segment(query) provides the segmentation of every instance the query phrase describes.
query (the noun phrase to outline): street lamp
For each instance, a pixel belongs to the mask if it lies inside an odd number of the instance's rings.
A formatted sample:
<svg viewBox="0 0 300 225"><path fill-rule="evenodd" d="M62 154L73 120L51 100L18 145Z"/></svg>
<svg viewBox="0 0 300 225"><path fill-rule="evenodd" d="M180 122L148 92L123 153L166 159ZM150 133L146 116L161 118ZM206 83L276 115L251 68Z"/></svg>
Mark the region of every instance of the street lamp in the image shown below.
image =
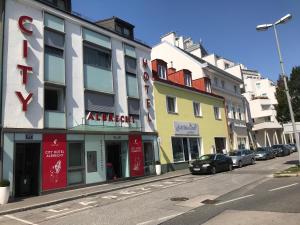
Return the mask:
<svg viewBox="0 0 300 225"><path fill-rule="evenodd" d="M287 84L286 77L284 69L283 61L280 48L278 36L276 26L280 24L283 24L290 20L292 18L292 14L288 14L281 18L273 24L266 24L258 25L256 28L257 31L265 31L272 27L274 28L277 50L279 57L281 69L282 74L281 75L283 79L289 108L289 110L291 118L293 130L293 132L295 135L296 142L296 146L298 150L298 166L300 166L300 152L299 135L297 134L296 127L293 110L292 108L291 99L289 92L288 86Z"/></svg>

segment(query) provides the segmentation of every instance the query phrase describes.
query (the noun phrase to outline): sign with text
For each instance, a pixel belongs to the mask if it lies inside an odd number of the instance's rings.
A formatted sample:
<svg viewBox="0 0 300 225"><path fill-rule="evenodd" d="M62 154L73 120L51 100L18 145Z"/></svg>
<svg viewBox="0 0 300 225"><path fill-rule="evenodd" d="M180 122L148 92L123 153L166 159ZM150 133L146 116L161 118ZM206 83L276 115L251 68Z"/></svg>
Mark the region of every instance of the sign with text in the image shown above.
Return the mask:
<svg viewBox="0 0 300 225"><path fill-rule="evenodd" d="M129 145L130 165L130 171L131 177L142 176L144 175L144 160L142 144L142 140L141 135L136 134L132 134L130 135L129 136Z"/></svg>
<svg viewBox="0 0 300 225"><path fill-rule="evenodd" d="M44 134L43 137L42 163L42 191L48 190L62 188L66 187L67 183L67 165L66 158L67 160L66 145L66 134Z"/></svg>
<svg viewBox="0 0 300 225"><path fill-rule="evenodd" d="M175 121L174 124L175 134L178 135L199 135L199 128L198 124L194 123L186 122L179 122Z"/></svg>

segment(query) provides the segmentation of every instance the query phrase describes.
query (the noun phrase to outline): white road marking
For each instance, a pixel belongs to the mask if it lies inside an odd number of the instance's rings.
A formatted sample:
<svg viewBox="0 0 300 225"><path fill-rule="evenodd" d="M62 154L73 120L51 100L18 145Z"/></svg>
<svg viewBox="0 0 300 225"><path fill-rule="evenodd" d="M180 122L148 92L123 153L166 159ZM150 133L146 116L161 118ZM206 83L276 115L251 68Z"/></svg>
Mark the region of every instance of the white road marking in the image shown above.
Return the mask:
<svg viewBox="0 0 300 225"><path fill-rule="evenodd" d="M250 194L250 195L243 196L238 198L233 199L219 203L215 204L216 206L221 205L235 201L242 199L247 198L254 196L254 194Z"/></svg>
<svg viewBox="0 0 300 225"><path fill-rule="evenodd" d="M163 181L165 182L161 182L167 185L170 184L174 184L174 182L170 181Z"/></svg>
<svg viewBox="0 0 300 225"><path fill-rule="evenodd" d="M180 214L169 215L171 216L162 217L157 219L149 220L141 223L135 224L138 225L144 225L155 222L161 222L161 221L176 217L177 216L181 215L183 213L178 213Z"/></svg>
<svg viewBox="0 0 300 225"><path fill-rule="evenodd" d="M152 184L148 186L157 187L163 187L165 185L159 184Z"/></svg>
<svg viewBox="0 0 300 225"><path fill-rule="evenodd" d="M142 187L140 188L138 188L136 189L144 191L151 190L151 188Z"/></svg>
<svg viewBox="0 0 300 225"><path fill-rule="evenodd" d="M137 193L134 191L125 190L118 192L123 195L129 195Z"/></svg>
<svg viewBox="0 0 300 225"><path fill-rule="evenodd" d="M116 200L123 200L134 197L145 194L150 192L152 191L144 191L146 192L137 193L132 195L119 198Z"/></svg>
<svg viewBox="0 0 300 225"><path fill-rule="evenodd" d="M26 224L33 225L38 225L36 224L26 220L21 219L11 215L4 215L4 217L10 218L10 219L18 221Z"/></svg>
<svg viewBox="0 0 300 225"><path fill-rule="evenodd" d="M98 202L96 201L90 201L86 202L80 202L78 203L82 205L85 206Z"/></svg>
<svg viewBox="0 0 300 225"><path fill-rule="evenodd" d="M55 209L50 209L46 211L50 212L57 213L68 210L70 208L65 208L63 209L59 209L61 210Z"/></svg>
<svg viewBox="0 0 300 225"><path fill-rule="evenodd" d="M74 210L59 214L47 217L46 218L46 219L50 219L63 216L68 214L76 212L81 211L94 207L95 206L88 206L86 207Z"/></svg>
<svg viewBox="0 0 300 225"><path fill-rule="evenodd" d="M104 196L101 198L106 199L115 199L119 196L111 195L109 196Z"/></svg>
<svg viewBox="0 0 300 225"><path fill-rule="evenodd" d="M280 187L268 190L270 191L270 192L283 189L286 188L297 185L299 183L293 183L293 184Z"/></svg>
<svg viewBox="0 0 300 225"><path fill-rule="evenodd" d="M175 186L181 185L181 183L177 183L167 186L162 187L162 189L163 189Z"/></svg>

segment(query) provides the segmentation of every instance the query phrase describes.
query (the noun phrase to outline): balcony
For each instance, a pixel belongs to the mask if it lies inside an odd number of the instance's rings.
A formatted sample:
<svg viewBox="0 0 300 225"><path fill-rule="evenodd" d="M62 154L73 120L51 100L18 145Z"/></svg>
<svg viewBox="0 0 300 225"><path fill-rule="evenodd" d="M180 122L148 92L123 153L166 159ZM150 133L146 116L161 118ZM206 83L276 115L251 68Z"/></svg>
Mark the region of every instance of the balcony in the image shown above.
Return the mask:
<svg viewBox="0 0 300 225"><path fill-rule="evenodd" d="M283 127L277 122L261 122L263 123L254 124L253 128L251 129L254 131L266 129L280 129Z"/></svg>
<svg viewBox="0 0 300 225"><path fill-rule="evenodd" d="M66 129L66 117L64 112L57 112L49 111L45 111L44 124L45 122L45 128L51 128L62 129Z"/></svg>

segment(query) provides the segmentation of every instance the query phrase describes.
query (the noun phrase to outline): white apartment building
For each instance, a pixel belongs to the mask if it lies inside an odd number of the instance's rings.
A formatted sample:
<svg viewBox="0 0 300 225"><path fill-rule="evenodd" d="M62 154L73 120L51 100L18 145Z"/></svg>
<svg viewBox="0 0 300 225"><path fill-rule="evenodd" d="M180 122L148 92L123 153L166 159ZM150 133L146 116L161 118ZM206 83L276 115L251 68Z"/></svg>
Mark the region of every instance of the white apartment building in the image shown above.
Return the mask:
<svg viewBox="0 0 300 225"><path fill-rule="evenodd" d="M177 36L175 32L171 32L162 37L160 42L152 48L151 56L152 60L161 59L168 63L169 68L175 67L177 69L182 69L187 68L192 72L192 76L193 83L199 81L202 85L204 91L211 92L224 97L227 111L227 116L228 128L230 139L230 143L218 143L217 146L211 146L218 151L223 150L219 148L231 149L244 148L249 148L249 137L246 124L246 119L247 113L245 109L245 102L243 97L240 92L240 87L243 83L242 78L234 75L227 69L235 66L235 64L214 54L209 54L201 44L196 44L189 38L185 38L181 36Z"/></svg>
<svg viewBox="0 0 300 225"><path fill-rule="evenodd" d="M276 97L275 98L276 87L272 81L266 78L263 78L261 74L256 71L248 69L241 65L241 70L244 82L244 95L248 102L250 107L251 117L253 121L253 125L252 129L255 143L257 147L266 146L271 146L277 144L286 143L285 135L283 135L283 129L281 124L279 124L276 118L276 112L275 107L278 103Z"/></svg>
<svg viewBox="0 0 300 225"><path fill-rule="evenodd" d="M58 6L52 5L58 1L6 0L4 13L3 72L1 119L2 131L1 143L2 147L1 168L2 178L10 181L11 195L16 196L38 195L49 191L83 186L89 184L103 182L109 180L154 174L155 160L159 160L153 103L153 95L150 47L134 39L133 32L134 26L118 18L113 18L95 23L73 14L65 6L69 1L60 1Z"/></svg>

